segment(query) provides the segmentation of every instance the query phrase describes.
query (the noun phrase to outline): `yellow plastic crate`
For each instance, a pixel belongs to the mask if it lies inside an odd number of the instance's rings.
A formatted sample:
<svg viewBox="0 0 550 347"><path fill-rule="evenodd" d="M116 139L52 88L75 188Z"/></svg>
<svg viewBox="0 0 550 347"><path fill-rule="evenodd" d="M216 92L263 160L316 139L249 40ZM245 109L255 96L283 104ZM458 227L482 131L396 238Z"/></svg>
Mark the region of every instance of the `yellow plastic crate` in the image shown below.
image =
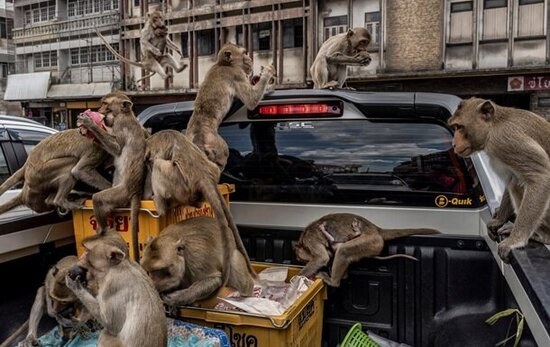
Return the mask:
<svg viewBox="0 0 550 347"><path fill-rule="evenodd" d="M213 212L210 204L205 203L199 208L186 206L182 206L170 209L164 216L159 216L153 200L141 200L139 216L139 231L138 236L140 255L141 258L145 243L146 243L150 237L155 237L167 226L183 220L199 216L209 216L213 217ZM94 213L92 200L86 200L84 207L72 212L75 238L77 249L77 254L80 256L84 251L82 244L82 240L89 236L95 235L98 226ZM128 244L130 251L130 257L134 259L131 235L130 208L121 208L116 210L109 219L109 226L120 233L120 234ZM228 184L221 184L217 187L222 194L226 203L229 204L229 194L235 191L234 185Z"/></svg>
<svg viewBox="0 0 550 347"><path fill-rule="evenodd" d="M224 329L233 345L238 346L271 347L318 347L322 345L322 333L324 301L327 297L326 288L322 280L317 279L299 299L280 316L265 317L254 314L190 307L179 307L179 315L181 320L201 325ZM276 266L275 264L259 263L252 263L257 273L266 268ZM300 271L301 267L289 266L287 282Z"/></svg>

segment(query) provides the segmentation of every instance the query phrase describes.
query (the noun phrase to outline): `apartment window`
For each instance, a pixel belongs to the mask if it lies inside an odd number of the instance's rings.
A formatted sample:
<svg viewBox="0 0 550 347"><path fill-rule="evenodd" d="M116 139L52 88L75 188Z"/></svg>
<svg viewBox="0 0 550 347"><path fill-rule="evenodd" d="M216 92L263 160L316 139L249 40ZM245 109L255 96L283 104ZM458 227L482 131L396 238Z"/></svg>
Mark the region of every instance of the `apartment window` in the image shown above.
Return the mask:
<svg viewBox="0 0 550 347"><path fill-rule="evenodd" d="M33 59L34 57L34 64L35 68L41 68L56 67L57 65L57 52L55 51L50 51L46 52L43 52L34 54Z"/></svg>
<svg viewBox="0 0 550 347"><path fill-rule="evenodd" d="M140 6L140 0L134 0L134 6Z"/></svg>
<svg viewBox="0 0 550 347"><path fill-rule="evenodd" d="M545 13L544 8L544 0L519 0L517 28L517 36L521 37L538 36L545 35L544 20Z"/></svg>
<svg viewBox="0 0 550 347"><path fill-rule="evenodd" d="M380 11L376 12L369 12L365 13L365 27L371 35L371 41L370 46L377 47L380 41Z"/></svg>
<svg viewBox="0 0 550 347"><path fill-rule="evenodd" d="M1 72L1 76L0 77L5 78L8 76L8 64L6 63L0 63Z"/></svg>
<svg viewBox="0 0 550 347"><path fill-rule="evenodd" d="M346 32L348 29L348 18L346 14L342 16L328 17L324 19L324 41L333 36L342 33Z"/></svg>
<svg viewBox="0 0 550 347"><path fill-rule="evenodd" d="M189 49L188 44L189 46L189 33L187 32L182 32L181 35L181 47L182 57L189 57Z"/></svg>
<svg viewBox="0 0 550 347"><path fill-rule="evenodd" d="M67 5L67 9L68 17L72 17L76 15L76 2L72 1L69 1Z"/></svg>
<svg viewBox="0 0 550 347"><path fill-rule="evenodd" d="M259 23L252 26L253 38L253 46L254 50L270 50L271 46L272 30L271 23Z"/></svg>
<svg viewBox="0 0 550 347"><path fill-rule="evenodd" d="M502 39L507 37L507 31L508 27L507 22L507 0L484 0L483 23L483 28L482 39Z"/></svg>
<svg viewBox="0 0 550 347"><path fill-rule="evenodd" d="M25 12L24 16L25 24L44 22L51 20L55 17L55 5L44 6L42 5L32 5L36 7L30 8L32 7L27 6L27 10Z"/></svg>
<svg viewBox="0 0 550 347"><path fill-rule="evenodd" d="M6 18L0 17L0 38L6 39L8 35L7 36L7 31Z"/></svg>
<svg viewBox="0 0 550 347"><path fill-rule="evenodd" d="M9 39L13 39L13 33L14 21L12 18L8 18L7 17L6 22L7 38Z"/></svg>
<svg viewBox="0 0 550 347"><path fill-rule="evenodd" d="M460 2L452 2L450 8L450 18L448 38L448 43L468 43L472 41L473 1L462 1Z"/></svg>
<svg viewBox="0 0 550 347"><path fill-rule="evenodd" d="M215 52L214 41L215 43L215 36L214 29L207 30L197 31L197 37L198 55L201 56L213 55Z"/></svg>
<svg viewBox="0 0 550 347"><path fill-rule="evenodd" d="M295 19L287 20L283 21L283 47L286 48L303 47L303 18L297 18Z"/></svg>
<svg viewBox="0 0 550 347"><path fill-rule="evenodd" d="M90 62L94 63L99 62L108 62L116 60L114 55L103 45L97 45L99 46L88 47L74 48L70 50L70 59L73 66ZM112 43L111 45L114 49L118 51L118 43Z"/></svg>
<svg viewBox="0 0 550 347"><path fill-rule="evenodd" d="M79 50L78 48L74 48L70 50L70 53L71 65L78 65L80 61L79 56Z"/></svg>

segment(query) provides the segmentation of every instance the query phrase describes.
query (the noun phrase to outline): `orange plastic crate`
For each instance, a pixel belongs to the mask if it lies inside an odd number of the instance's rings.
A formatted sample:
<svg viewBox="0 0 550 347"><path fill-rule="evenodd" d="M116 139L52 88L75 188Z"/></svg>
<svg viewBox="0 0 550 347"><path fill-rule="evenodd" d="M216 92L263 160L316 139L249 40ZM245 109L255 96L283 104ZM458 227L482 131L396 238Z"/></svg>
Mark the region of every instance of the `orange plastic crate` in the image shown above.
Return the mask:
<svg viewBox="0 0 550 347"><path fill-rule="evenodd" d="M181 320L195 324L224 329L234 346L280 347L318 347L322 345L322 334L324 301L327 297L326 288L322 280L317 279L299 299L280 316L264 317L259 315L239 312L189 307L181 307L178 312ZM275 264L260 263L252 262L254 269L258 272L268 267L279 266ZM287 282L300 271L301 267L289 266Z"/></svg>
<svg viewBox="0 0 550 347"><path fill-rule="evenodd" d="M141 256L146 242L151 238L156 236L167 226L183 220L199 216L209 216L213 217L213 212L210 204L205 203L199 208L185 206L181 206L170 209L164 216L159 216L153 200L142 200L140 205L139 220L139 231L138 236L140 255ZM96 234L97 226L97 222L94 214L92 200L87 200L83 208L72 211L74 231L78 255L83 254L82 239ZM130 251L130 257L134 259L131 236L130 209L128 208L116 209L109 220L110 227L120 233L120 234L128 244ZM234 185L228 184L221 184L217 186L224 198L226 203L229 204L229 194L235 191Z"/></svg>

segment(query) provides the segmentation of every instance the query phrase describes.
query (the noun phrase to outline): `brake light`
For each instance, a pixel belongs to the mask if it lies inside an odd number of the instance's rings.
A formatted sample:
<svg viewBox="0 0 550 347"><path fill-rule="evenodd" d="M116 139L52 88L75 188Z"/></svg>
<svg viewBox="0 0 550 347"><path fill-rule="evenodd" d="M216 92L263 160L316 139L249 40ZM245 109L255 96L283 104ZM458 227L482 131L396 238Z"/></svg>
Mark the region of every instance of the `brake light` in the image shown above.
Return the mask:
<svg viewBox="0 0 550 347"><path fill-rule="evenodd" d="M281 117L288 116L320 116L337 117L342 115L343 111L343 106L341 101L332 101L330 102L314 103L280 104L262 105L257 108L255 114L256 117L273 117L277 116Z"/></svg>

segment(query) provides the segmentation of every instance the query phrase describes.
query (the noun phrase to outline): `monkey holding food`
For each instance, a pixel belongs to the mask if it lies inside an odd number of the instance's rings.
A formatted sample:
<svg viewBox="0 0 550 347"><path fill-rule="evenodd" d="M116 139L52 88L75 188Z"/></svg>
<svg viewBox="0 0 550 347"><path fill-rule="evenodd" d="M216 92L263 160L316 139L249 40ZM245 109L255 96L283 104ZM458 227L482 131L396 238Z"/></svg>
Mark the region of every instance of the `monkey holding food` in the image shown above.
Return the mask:
<svg viewBox="0 0 550 347"><path fill-rule="evenodd" d="M418 235L439 234L437 230L425 228L411 229L382 229L366 219L358 215L347 213L336 213L326 215L308 225L302 233L295 248L296 256L299 261L307 263L301 271L300 275L310 277L316 274L332 260L332 267L330 273L321 272L316 276L323 279L328 285L338 287L342 278L346 275L347 269L350 264L364 258L386 259L405 258L416 260L416 258L403 254L399 254L383 257L379 256L385 241L411 235Z"/></svg>
<svg viewBox="0 0 550 347"><path fill-rule="evenodd" d="M4 182L0 187L0 195L17 184L23 183L21 193L0 206L0 215L20 205L24 205L36 212L45 212L57 209L67 212L82 206L84 198L76 200L69 200L69 196L77 181L81 181L99 190L107 189L112 184L98 172L97 168L106 163L108 158L107 153L99 146L91 141L83 141L78 129L70 129L50 135L35 146L30 153L24 165Z"/></svg>
<svg viewBox="0 0 550 347"><path fill-rule="evenodd" d="M229 242L224 242L223 232L214 218L201 216L182 221L168 226L157 237L147 244L140 263L152 279L155 286L165 303L172 306L189 305L212 296L217 290L226 285L237 290L242 294L249 295L253 291L254 279L248 271L246 261L243 255L237 250L234 238L229 234ZM223 254L229 249L229 264Z"/></svg>
<svg viewBox="0 0 550 347"><path fill-rule="evenodd" d="M231 43L223 45L218 53L216 62L210 69L200 87L194 103L194 109L185 133L190 137L191 141L206 153L207 157L219 167L221 173L227 162L229 151L226 143L218 133L218 127L229 110L235 97L242 101L249 110L253 110L261 100L272 77L276 75L275 69L271 65L263 67L258 82L253 85L248 81L253 69L253 63L246 49Z"/></svg>
<svg viewBox="0 0 550 347"><path fill-rule="evenodd" d="M347 76L347 65L353 65L366 66L370 64L371 60L367 48L371 40L371 34L364 28L359 27L348 30L348 32L335 35L326 40L322 45L310 69L311 76L314 83L314 89L337 88L341 88L346 80Z"/></svg>
<svg viewBox="0 0 550 347"><path fill-rule="evenodd" d="M104 43L110 52L125 63L140 67L152 73L141 78L135 82L136 84L145 79L157 74L164 80L171 75L165 72L165 67L170 67L177 73L183 71L188 65L175 60L172 55L168 53L167 49L173 50L181 56L183 55L180 49L168 36L168 30L163 13L156 9L147 14L147 19L143 28L140 33L140 46L142 62L135 62L126 58L119 53L110 45L102 34L96 28L96 33Z"/></svg>
<svg viewBox="0 0 550 347"><path fill-rule="evenodd" d="M67 256L58 261L47 273L44 284L37 291L28 322L28 332L25 339L18 344L18 347L29 347L38 345L37 334L39 323L45 312L59 323L59 330L63 335L64 340L69 340L79 327L86 323L91 317L71 290L65 285L65 276L72 267L77 264L78 260L77 256Z"/></svg>
<svg viewBox="0 0 550 347"><path fill-rule="evenodd" d="M103 235L96 235L83 241L85 252L80 258L77 265L73 267L65 277L66 284L75 294L90 313L103 327L98 340L98 347L128 346L137 347L157 347L167 346L167 323L162 302L151 280L139 264L129 258L126 244L120 235L112 230ZM89 292L87 287L96 288L96 295Z"/></svg>
<svg viewBox="0 0 550 347"><path fill-rule="evenodd" d="M498 211L492 220L487 224L489 236L496 241L501 237L507 237L498 244L498 255L505 261L509 261L510 252L514 249L524 247L530 239L550 245L550 123L543 118L529 111L500 106L489 100L471 98L462 101L448 123L454 130L453 145L455 153L462 157L468 157L478 151L484 150L489 157L492 165L507 185ZM504 224L510 220L515 212L516 218L512 228Z"/></svg>

